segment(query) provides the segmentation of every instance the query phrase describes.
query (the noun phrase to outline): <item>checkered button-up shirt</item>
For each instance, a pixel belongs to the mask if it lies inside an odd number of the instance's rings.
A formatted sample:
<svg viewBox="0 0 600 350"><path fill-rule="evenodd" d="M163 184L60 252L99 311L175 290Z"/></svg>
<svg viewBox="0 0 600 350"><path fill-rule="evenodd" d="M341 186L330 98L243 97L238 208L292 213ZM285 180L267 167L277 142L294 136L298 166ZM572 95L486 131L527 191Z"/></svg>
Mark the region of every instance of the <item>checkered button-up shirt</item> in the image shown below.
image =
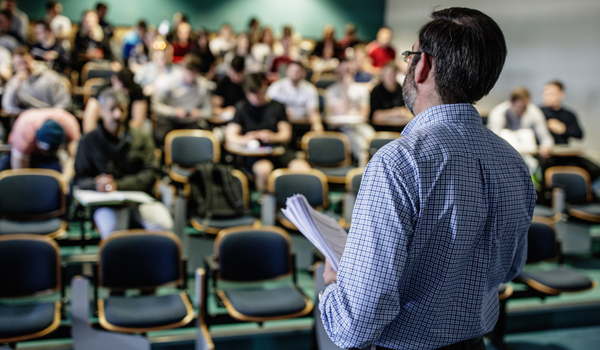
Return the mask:
<svg viewBox="0 0 600 350"><path fill-rule="evenodd" d="M365 171L352 218L352 225L339 269L337 283L326 287L319 304L326 332L338 346L346 348L376 345L393 349L433 349L485 334L492 330L498 318L497 285L511 280L519 273L526 260L526 235L530 224L536 197L528 169L521 157L510 145L483 126L481 118L475 108L468 104L453 104L432 107L418 115L404 130L403 137L383 147L369 163Z"/></svg>

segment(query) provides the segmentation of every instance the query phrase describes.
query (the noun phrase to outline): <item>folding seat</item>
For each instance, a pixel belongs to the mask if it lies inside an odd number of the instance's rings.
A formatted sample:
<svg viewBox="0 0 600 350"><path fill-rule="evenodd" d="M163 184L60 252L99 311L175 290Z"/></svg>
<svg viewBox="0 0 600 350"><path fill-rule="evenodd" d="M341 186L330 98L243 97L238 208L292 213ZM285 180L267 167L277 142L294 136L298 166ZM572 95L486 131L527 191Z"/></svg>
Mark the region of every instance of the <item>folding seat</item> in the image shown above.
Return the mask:
<svg viewBox="0 0 600 350"><path fill-rule="evenodd" d="M22 233L45 235L52 238L58 238L66 234L67 222L63 219L66 212L66 187L61 173L54 170L44 169L19 169L17 170L6 170L0 173L0 235Z"/></svg>
<svg viewBox="0 0 600 350"><path fill-rule="evenodd" d="M347 173L355 167L350 164L352 163L350 142L347 136L340 132L307 132L302 139L302 148L306 155L307 161L315 168L322 171L327 177L329 183L344 184Z"/></svg>

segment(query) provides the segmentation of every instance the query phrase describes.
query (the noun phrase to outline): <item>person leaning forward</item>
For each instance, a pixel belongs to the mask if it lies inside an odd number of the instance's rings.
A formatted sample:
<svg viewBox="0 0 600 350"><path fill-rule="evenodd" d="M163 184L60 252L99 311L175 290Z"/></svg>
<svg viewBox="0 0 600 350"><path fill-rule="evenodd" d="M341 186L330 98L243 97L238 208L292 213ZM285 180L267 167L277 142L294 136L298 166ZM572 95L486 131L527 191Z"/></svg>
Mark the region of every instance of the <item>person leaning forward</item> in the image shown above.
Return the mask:
<svg viewBox="0 0 600 350"><path fill-rule="evenodd" d="M410 67L402 90L406 107L416 116L403 131L403 136L380 149L368 164L363 177L346 246L337 273L327 261L324 277L325 286L319 305L325 330L334 343L342 348L379 349L486 349L481 336L493 330L499 314L497 291L499 284L514 279L526 261L526 234L531 221L536 195L527 167L521 157L511 146L485 127L473 104L487 94L497 81L506 57L506 44L500 28L490 17L476 10L464 8L450 8L431 13L432 20L422 27L412 50L402 53Z"/></svg>

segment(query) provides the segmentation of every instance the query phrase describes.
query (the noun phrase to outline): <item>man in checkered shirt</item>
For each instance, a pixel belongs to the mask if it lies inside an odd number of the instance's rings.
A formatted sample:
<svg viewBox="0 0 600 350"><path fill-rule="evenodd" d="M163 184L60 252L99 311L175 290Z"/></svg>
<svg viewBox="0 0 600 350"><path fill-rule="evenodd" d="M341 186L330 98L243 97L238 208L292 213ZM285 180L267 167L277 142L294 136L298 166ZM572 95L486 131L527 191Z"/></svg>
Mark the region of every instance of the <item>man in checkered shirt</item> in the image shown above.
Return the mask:
<svg viewBox="0 0 600 350"><path fill-rule="evenodd" d="M461 8L451 8L434 12L431 21L422 27L412 50L402 53L410 67L402 90L406 105L416 117L403 131L403 137L382 148L369 163L365 171L352 219L352 225L338 273L327 262L324 277L326 285L319 304L325 329L334 343L343 348L380 349L486 349L481 336L493 330L499 314L497 291L499 284L513 279L520 271L526 259L526 235L531 219L536 196L527 167L520 156L510 145L483 126L481 118L473 104L491 91L502 69L506 55L506 44L500 28L490 17L476 10Z"/></svg>

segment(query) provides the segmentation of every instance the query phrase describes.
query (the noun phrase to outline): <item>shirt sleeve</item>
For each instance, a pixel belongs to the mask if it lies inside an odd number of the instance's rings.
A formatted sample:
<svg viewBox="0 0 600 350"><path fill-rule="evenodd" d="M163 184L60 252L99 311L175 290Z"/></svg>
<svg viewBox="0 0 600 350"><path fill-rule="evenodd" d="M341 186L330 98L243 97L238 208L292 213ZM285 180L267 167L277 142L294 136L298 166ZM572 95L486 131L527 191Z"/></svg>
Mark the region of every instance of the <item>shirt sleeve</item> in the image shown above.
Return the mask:
<svg viewBox="0 0 600 350"><path fill-rule="evenodd" d="M583 138L583 134L582 130L578 124L576 116L572 113L568 111L568 120L566 124L566 131L565 136L579 139Z"/></svg>
<svg viewBox="0 0 600 350"><path fill-rule="evenodd" d="M488 116L487 126L490 130L496 134L499 134L502 129L506 126L506 122L505 113L508 107L507 103L504 102L491 110Z"/></svg>
<svg viewBox="0 0 600 350"><path fill-rule="evenodd" d="M414 232L414 221L417 216L409 192L415 191L408 188L399 171L391 168L381 156L375 155L366 168L352 218L352 226L339 268L337 284L330 285L324 292L319 305L325 330L334 343L343 348L365 348L378 339L387 325L395 319L401 310L398 291L400 290L404 271L407 264L407 251Z"/></svg>
<svg viewBox="0 0 600 350"><path fill-rule="evenodd" d="M546 119L542 111L538 107L531 103L527 107L526 114L527 112L531 116L533 125L532 126L539 141L541 146L552 147L554 144L554 139L548 129Z"/></svg>

